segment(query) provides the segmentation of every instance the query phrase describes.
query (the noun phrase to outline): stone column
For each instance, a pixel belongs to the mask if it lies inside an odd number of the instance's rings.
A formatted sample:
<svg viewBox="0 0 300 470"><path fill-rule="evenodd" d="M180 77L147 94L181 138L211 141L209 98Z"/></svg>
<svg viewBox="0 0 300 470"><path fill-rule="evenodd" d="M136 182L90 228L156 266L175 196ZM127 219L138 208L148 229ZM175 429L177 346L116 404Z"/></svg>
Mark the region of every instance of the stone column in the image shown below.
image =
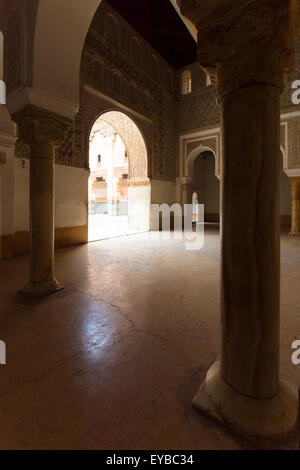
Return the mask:
<svg viewBox="0 0 300 470"><path fill-rule="evenodd" d="M292 188L292 222L290 235L300 235L300 178L299 176L297 177L291 177L290 180Z"/></svg>
<svg viewBox="0 0 300 470"><path fill-rule="evenodd" d="M273 438L287 434L295 428L298 414L298 388L279 379L280 285L280 208L279 202L280 168L280 95L283 85L283 74L293 69L294 34L293 17L300 2L291 0L224 1L204 8L201 1L181 0L182 13L197 25L198 33L198 56L200 64L210 75L217 89L221 115L221 123L223 146L221 184L221 292L222 348L220 359L209 370L206 379L194 401L196 407L242 433L260 437Z"/></svg>
<svg viewBox="0 0 300 470"><path fill-rule="evenodd" d="M52 294L63 288L55 278L54 269L54 159L55 147L62 143L69 123L55 115L34 107L30 106L13 117L18 126L18 137L20 142L29 147L30 159L30 267L29 280L22 293L29 297L39 297Z"/></svg>

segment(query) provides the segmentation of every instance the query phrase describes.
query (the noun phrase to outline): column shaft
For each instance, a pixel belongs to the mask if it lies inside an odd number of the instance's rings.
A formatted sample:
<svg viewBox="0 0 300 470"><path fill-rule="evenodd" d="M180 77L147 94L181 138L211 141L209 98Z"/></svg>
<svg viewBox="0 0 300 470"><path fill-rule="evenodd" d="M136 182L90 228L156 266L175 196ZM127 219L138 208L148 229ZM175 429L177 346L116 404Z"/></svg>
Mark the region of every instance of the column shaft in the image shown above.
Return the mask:
<svg viewBox="0 0 300 470"><path fill-rule="evenodd" d="M27 146L30 156L30 272L29 281L22 293L29 297L37 297L49 295L61 289L54 275L54 154L55 148L63 143L71 128L71 122L44 109L29 105L14 115L13 120L18 124L18 141Z"/></svg>
<svg viewBox="0 0 300 470"><path fill-rule="evenodd" d="M52 145L42 145L33 145L31 149L30 172L30 240L31 244L30 267L30 280L25 290L34 290L44 289L45 283L51 289L56 289L58 284L54 276L54 186L53 172L54 166Z"/></svg>
<svg viewBox="0 0 300 470"><path fill-rule="evenodd" d="M294 49L293 39L299 29L300 0L236 0L220 2L206 2L205 8L200 0L180 0L180 11L196 26L198 33L198 59L205 72L209 73L216 88L221 109L222 138L221 215L221 289L222 351L220 359L209 369L206 378L194 400L194 406L236 430L254 436L273 438L289 434L296 426L299 406L298 387L279 377L280 286L280 220L279 197L280 155L280 94L283 84L283 75L293 69Z"/></svg>
<svg viewBox="0 0 300 470"><path fill-rule="evenodd" d="M280 144L280 90L272 86L248 86L226 94L221 103L223 142L222 213L222 298L221 304L222 318L222 345L221 374L226 383L235 390L245 395L260 399L274 396L278 392L279 370L279 302L280 280L280 229L279 206Z"/></svg>

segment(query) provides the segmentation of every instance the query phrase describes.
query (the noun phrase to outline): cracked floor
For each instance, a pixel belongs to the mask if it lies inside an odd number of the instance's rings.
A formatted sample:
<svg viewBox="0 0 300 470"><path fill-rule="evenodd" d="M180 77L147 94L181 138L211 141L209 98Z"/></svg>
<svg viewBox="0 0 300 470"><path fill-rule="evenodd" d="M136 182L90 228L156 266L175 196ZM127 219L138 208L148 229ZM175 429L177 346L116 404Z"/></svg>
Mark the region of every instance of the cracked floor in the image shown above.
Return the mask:
<svg viewBox="0 0 300 470"><path fill-rule="evenodd" d="M15 293L27 280L28 257L1 262L0 275L0 339L7 343L7 365L0 367L0 449L252 449L250 444L202 416L192 408L191 402L207 370L219 353L219 237L217 232L208 231L203 251L190 252L184 250L184 242L172 240L154 240L142 234L56 251L56 276L65 286L64 291L41 301L26 301ZM282 315L281 364L283 376L300 384L300 368L291 364L291 345L296 336L300 340L300 239L282 236L282 292L281 307Z"/></svg>

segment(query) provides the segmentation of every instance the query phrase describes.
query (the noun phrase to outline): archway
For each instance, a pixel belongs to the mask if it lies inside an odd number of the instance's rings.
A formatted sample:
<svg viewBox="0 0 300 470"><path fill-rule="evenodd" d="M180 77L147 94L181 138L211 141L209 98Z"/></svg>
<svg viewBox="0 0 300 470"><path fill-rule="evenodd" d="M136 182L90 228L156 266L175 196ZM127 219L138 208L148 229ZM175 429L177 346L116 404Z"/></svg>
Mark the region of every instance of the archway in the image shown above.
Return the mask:
<svg viewBox="0 0 300 470"><path fill-rule="evenodd" d="M93 18L102 0L77 1L69 0L40 0L38 4L34 30L32 34L33 50L32 66L33 70L33 87L43 93L47 93L48 101L53 98L58 107L58 100L62 100L61 111L66 113L69 108L70 117L75 113L79 104L80 76L79 72L83 47L85 39ZM32 7L29 3L28 8Z"/></svg>
<svg viewBox="0 0 300 470"><path fill-rule="evenodd" d="M148 162L146 145L140 130L131 118L122 112L116 111L109 111L99 116L95 121L90 132L89 145L89 164L90 168L89 189L89 241L93 241L146 231L150 230L150 214L151 192L150 183L148 177Z"/></svg>
<svg viewBox="0 0 300 470"><path fill-rule="evenodd" d="M191 193L193 194L191 203L194 205L194 198L196 194L199 204L204 204L204 219L206 223L219 223L220 217L220 185L218 177L216 175L216 161L214 153L210 150L206 150L194 155L189 164L189 173L191 180Z"/></svg>

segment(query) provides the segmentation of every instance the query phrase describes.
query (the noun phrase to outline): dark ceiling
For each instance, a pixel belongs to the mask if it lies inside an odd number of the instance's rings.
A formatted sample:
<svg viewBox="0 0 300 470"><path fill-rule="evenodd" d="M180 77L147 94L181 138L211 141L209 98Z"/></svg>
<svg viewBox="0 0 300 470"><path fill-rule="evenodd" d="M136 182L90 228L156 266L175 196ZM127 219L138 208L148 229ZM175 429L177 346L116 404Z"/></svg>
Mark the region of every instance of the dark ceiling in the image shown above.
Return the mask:
<svg viewBox="0 0 300 470"><path fill-rule="evenodd" d="M182 21L169 0L106 0L138 33L151 44L154 49L172 65L177 69L185 66L196 61L196 44Z"/></svg>

